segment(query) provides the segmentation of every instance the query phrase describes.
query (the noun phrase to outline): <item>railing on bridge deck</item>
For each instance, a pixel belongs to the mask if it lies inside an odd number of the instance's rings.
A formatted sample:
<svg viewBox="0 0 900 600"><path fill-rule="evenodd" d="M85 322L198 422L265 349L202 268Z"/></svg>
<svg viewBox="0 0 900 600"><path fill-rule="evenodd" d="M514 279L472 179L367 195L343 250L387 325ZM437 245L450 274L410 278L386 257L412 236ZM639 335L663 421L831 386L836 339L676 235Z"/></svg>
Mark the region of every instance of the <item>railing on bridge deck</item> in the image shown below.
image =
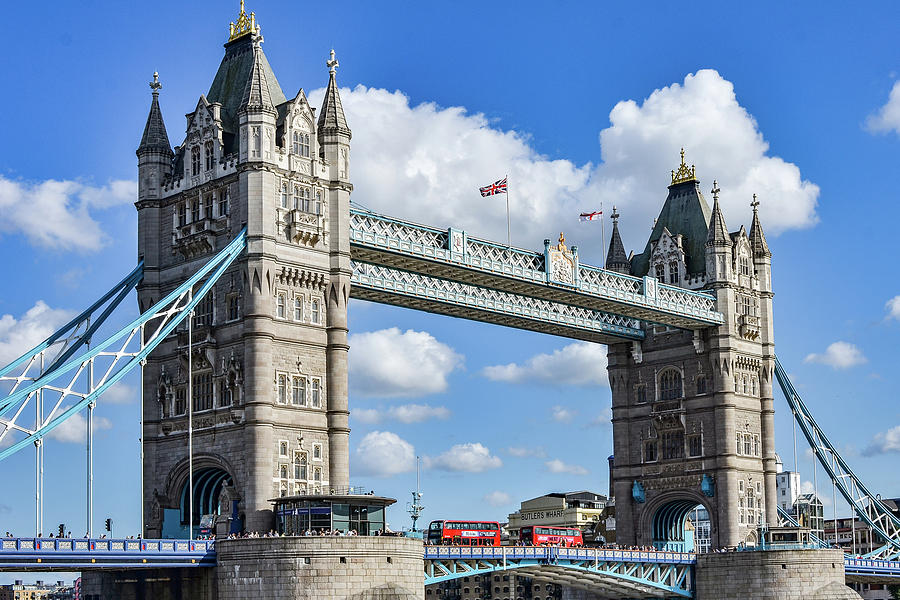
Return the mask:
<svg viewBox="0 0 900 600"><path fill-rule="evenodd" d="M400 220L357 208L351 208L350 223L351 254L354 261L376 265L397 271L423 275L594 310L605 311L633 318L691 329L724 323L724 316L716 310L716 298L708 292L690 290L657 282L655 278L640 278L578 263L577 252L572 253L572 272L560 277L549 265L550 248L546 245L544 253L506 246L468 236L465 231L452 228L444 230Z"/></svg>
<svg viewBox="0 0 900 600"><path fill-rule="evenodd" d="M601 589L615 589L629 597L692 597L692 570L696 564L696 555L691 553L615 550L595 548L529 547L510 546L492 547L464 547L426 546L424 552L426 585L479 574L515 569L522 575L544 577L561 583L580 579L583 584Z"/></svg>
<svg viewBox="0 0 900 600"><path fill-rule="evenodd" d="M11 571L36 571L97 569L108 568L189 567L211 567L216 565L215 544L214 540L142 539L101 539L89 538L79 539L57 538L1 538L0 543L0 570Z"/></svg>

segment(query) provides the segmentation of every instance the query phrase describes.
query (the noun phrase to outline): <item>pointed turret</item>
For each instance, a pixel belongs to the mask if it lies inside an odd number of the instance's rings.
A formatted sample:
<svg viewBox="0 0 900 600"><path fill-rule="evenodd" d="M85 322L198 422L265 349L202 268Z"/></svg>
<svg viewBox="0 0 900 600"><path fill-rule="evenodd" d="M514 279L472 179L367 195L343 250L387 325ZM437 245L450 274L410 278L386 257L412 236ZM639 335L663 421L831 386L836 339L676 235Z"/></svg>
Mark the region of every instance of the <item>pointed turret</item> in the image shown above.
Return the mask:
<svg viewBox="0 0 900 600"><path fill-rule="evenodd" d="M619 215L614 205L611 217L613 224L613 228L605 266L607 270L613 271L625 274L629 274L631 269L631 264L627 255L619 232L618 225Z"/></svg>
<svg viewBox="0 0 900 600"><path fill-rule="evenodd" d="M329 69L329 81L317 123L318 136L321 143L324 136L328 135L343 134L350 138L351 132L346 121L336 81L336 68L339 64L335 57L335 52L332 48L330 58L326 64Z"/></svg>
<svg viewBox="0 0 900 600"><path fill-rule="evenodd" d="M159 91L163 86L159 81L158 72L153 73L154 80L150 84L152 91L152 98L150 110L137 153L138 157L145 153L152 152L162 152L172 156L172 149L169 141L158 101Z"/></svg>
<svg viewBox="0 0 900 600"><path fill-rule="evenodd" d="M258 36L253 39L252 60L250 73L245 85L241 102L238 111L265 111L275 113L275 108L269 87L266 70L265 61L260 45L262 38Z"/></svg>
<svg viewBox="0 0 900 600"><path fill-rule="evenodd" d="M771 253L768 246L762 227L759 220L758 211L759 202L756 194L753 194L753 201L751 205L753 209L753 215L749 238L754 257L771 257Z"/></svg>
<svg viewBox="0 0 900 600"><path fill-rule="evenodd" d="M714 204L711 217L710 216L709 226L706 244L707 247L725 246L732 247L732 241L726 226L725 221L718 202L718 195L720 191L714 179L712 192L714 199Z"/></svg>

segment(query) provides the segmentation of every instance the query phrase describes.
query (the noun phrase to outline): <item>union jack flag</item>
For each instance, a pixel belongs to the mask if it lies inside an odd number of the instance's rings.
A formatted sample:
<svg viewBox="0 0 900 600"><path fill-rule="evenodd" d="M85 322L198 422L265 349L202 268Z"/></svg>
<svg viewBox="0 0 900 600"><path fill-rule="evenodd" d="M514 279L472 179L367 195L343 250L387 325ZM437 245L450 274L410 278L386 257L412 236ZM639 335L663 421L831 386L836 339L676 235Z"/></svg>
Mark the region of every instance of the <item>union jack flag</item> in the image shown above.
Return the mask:
<svg viewBox="0 0 900 600"><path fill-rule="evenodd" d="M489 185L479 188L482 197L490 196L501 193L507 193L507 181L508 176Z"/></svg>

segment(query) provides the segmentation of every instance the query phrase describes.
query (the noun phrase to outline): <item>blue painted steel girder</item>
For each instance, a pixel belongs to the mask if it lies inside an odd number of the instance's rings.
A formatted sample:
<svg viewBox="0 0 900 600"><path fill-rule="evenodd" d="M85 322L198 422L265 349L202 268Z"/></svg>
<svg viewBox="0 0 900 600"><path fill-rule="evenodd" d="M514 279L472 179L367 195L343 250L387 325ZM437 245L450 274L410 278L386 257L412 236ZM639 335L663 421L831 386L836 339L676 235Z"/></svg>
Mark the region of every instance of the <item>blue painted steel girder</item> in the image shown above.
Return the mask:
<svg viewBox="0 0 900 600"><path fill-rule="evenodd" d="M440 314L599 343L615 343L624 340L642 340L645 334L637 321L618 315L511 293L371 264L354 261L350 297Z"/></svg>
<svg viewBox="0 0 900 600"><path fill-rule="evenodd" d="M654 279L632 277L591 266L576 264L573 281L567 283L555 281L548 270L544 254L505 246L467 236L465 232L452 229L442 230L352 208L350 233L351 255L354 260L443 279L623 316L686 329L698 329L723 323L725 317L715 310L715 298L707 292L697 292L659 283Z"/></svg>

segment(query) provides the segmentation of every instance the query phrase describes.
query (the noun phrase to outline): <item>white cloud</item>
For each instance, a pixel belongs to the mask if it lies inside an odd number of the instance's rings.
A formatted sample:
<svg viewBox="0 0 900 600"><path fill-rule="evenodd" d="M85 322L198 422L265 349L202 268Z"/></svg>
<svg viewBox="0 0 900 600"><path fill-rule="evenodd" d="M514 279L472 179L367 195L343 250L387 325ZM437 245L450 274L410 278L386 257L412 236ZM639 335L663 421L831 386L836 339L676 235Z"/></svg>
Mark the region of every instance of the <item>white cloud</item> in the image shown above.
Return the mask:
<svg viewBox="0 0 900 600"><path fill-rule="evenodd" d="M507 506L512 503L512 499L509 493L498 491L493 491L483 496L483 501L492 506L497 507Z"/></svg>
<svg viewBox="0 0 900 600"><path fill-rule="evenodd" d="M886 431L877 433L868 447L864 450L863 454L867 456L889 453L896 453L900 452L900 426L896 426Z"/></svg>
<svg viewBox="0 0 900 600"><path fill-rule="evenodd" d="M396 327L377 331L349 335L350 353L350 383L352 391L362 396L397 397L416 397L445 391L448 385L447 376L463 364L463 358L450 347L438 341L430 333L411 330L403 332Z"/></svg>
<svg viewBox="0 0 900 600"><path fill-rule="evenodd" d="M11 180L0 175L0 232L25 235L31 245L62 250L91 251L99 250L109 239L95 219L95 211L131 203L136 200L136 182L116 180L105 186L98 187L71 180L32 182Z"/></svg>
<svg viewBox="0 0 900 600"><path fill-rule="evenodd" d="M520 458L533 457L542 458L546 456L546 453L543 447L509 447L505 449L509 455Z"/></svg>
<svg viewBox="0 0 900 600"><path fill-rule="evenodd" d="M738 103L732 83L712 69L687 75L683 81L654 91L643 101L624 100L611 109L610 126L600 133L599 166L546 157L534 149L528 133L497 129L482 113L470 113L463 107L440 107L431 102L413 106L402 92L359 86L341 90L343 106L354 135L353 179L355 186L354 201L387 214L440 227L454 225L474 235L502 241L506 236L505 199L484 201L476 189L509 173L513 244L540 250L542 240L568 230L570 240L580 246L584 262L600 262L600 239L595 224L583 224L572 234L578 212L617 204L623 215L620 225L627 247L642 251L652 219L658 214L682 145L686 148L688 162L695 164L705 190L715 177L723 190L721 201L731 228L749 222L751 193L759 193L764 226L768 234L815 225L818 187L803 179L797 166L769 153L769 147L752 116ZM321 104L322 89L310 94L313 104Z"/></svg>
<svg viewBox="0 0 900 600"><path fill-rule="evenodd" d="M84 410L74 414L50 432L47 436L48 438L67 443L83 443L86 439L86 429L87 421L83 414ZM107 430L112 428L112 423L104 417L100 417L95 414L93 418L93 426L95 433L100 430ZM57 415L71 408L71 405L61 408Z"/></svg>
<svg viewBox="0 0 900 600"><path fill-rule="evenodd" d="M858 347L853 344L842 341L838 341L829 345L823 354L811 353L805 357L804 362L809 363L817 363L826 365L838 369L845 369L862 364L866 363L867 360Z"/></svg>
<svg viewBox="0 0 900 600"><path fill-rule="evenodd" d="M486 366L481 373L490 380L512 383L539 382L552 384L586 386L608 386L606 346L587 342L577 342L568 345L549 354L541 353L530 358L523 364L510 363L505 365Z"/></svg>
<svg viewBox="0 0 900 600"><path fill-rule="evenodd" d="M900 294L887 301L886 308L888 313L887 317L895 319L900 321Z"/></svg>
<svg viewBox="0 0 900 600"><path fill-rule="evenodd" d="M409 424L422 422L431 419L446 419L450 417L450 412L445 406L433 406L417 404L407 404L389 408L388 412L391 417L403 423Z"/></svg>
<svg viewBox="0 0 900 600"><path fill-rule="evenodd" d="M138 398L138 392L132 387L125 384L120 381L112 386L101 396L100 401L109 404L130 404L134 400Z"/></svg>
<svg viewBox="0 0 900 600"><path fill-rule="evenodd" d="M866 126L869 131L875 133L884 133L893 131L900 135L900 81L896 81L892 88L887 103L880 108L875 114L869 116L866 122Z"/></svg>
<svg viewBox="0 0 900 600"><path fill-rule="evenodd" d="M377 477L388 477L399 474L413 471L415 467L415 451L412 445L392 432L382 431L373 431L363 438L356 450L353 465L354 475L361 475Z"/></svg>
<svg viewBox="0 0 900 600"><path fill-rule="evenodd" d="M801 482L799 490L800 494L814 494L824 506L832 506L832 499L825 493L825 489L820 489L818 494L816 494L815 486L814 482L807 480Z"/></svg>
<svg viewBox="0 0 900 600"><path fill-rule="evenodd" d="M368 424L374 424L380 422L382 415L380 411L376 409L354 408L351 411L351 417L360 422Z"/></svg>
<svg viewBox="0 0 900 600"><path fill-rule="evenodd" d="M0 316L0 366L5 366L41 342L73 317L74 313L61 309L51 309L45 302L38 300L33 307L18 319L9 314Z"/></svg>
<svg viewBox="0 0 900 600"><path fill-rule="evenodd" d="M558 459L553 459L545 462L545 467L550 473L561 474L584 475L588 474L588 470L581 466L568 464Z"/></svg>
<svg viewBox="0 0 900 600"><path fill-rule="evenodd" d="M587 427L607 427L611 426L612 412L611 408L607 407L602 410L600 414L598 415L587 424Z"/></svg>
<svg viewBox="0 0 900 600"><path fill-rule="evenodd" d="M456 444L445 452L436 457L425 457L424 462L426 468L434 468L447 471L477 473L503 466L502 461L499 457L491 454L488 448L479 443Z"/></svg>
<svg viewBox="0 0 900 600"><path fill-rule="evenodd" d="M570 409L557 405L552 408L552 416L553 420L563 423L570 423L576 415L576 412Z"/></svg>

